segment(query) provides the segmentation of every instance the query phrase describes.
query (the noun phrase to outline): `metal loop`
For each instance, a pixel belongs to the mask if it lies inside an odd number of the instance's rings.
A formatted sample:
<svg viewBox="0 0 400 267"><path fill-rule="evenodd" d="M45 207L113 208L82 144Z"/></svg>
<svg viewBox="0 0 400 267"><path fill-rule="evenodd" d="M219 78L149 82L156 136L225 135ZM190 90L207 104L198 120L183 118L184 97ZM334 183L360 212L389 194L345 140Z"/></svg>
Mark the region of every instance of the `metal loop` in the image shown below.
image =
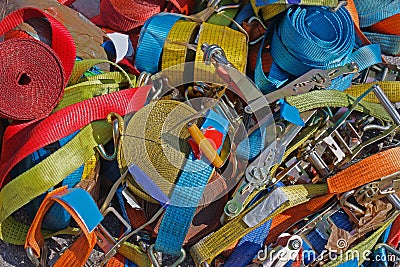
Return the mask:
<svg viewBox="0 0 400 267"><path fill-rule="evenodd" d="M150 259L150 260L155 267L160 267L160 265L158 261L155 256L154 246L156 246L153 244L149 246L147 252ZM178 267L180 263L182 263L186 257L186 253L184 249L182 247L181 252L181 254L177 260L171 265L169 266L172 267Z"/></svg>

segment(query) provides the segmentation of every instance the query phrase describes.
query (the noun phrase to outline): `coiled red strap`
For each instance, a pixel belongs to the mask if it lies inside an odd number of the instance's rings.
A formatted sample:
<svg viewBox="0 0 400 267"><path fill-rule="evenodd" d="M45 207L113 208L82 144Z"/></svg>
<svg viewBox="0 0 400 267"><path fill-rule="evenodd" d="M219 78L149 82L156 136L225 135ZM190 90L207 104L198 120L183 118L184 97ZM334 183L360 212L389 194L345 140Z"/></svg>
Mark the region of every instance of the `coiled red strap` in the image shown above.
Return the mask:
<svg viewBox="0 0 400 267"><path fill-rule="evenodd" d="M11 13L0 22L0 36L5 35L9 31L30 18L46 18L50 24L52 35L52 43L51 48L46 44L31 38L25 39L10 39L5 41L0 44L0 116L8 119L25 120L29 120L46 117L57 104L62 96L64 88L67 83L72 71L74 65L76 54L75 44L72 37L67 29L59 22L49 15L36 8L24 8Z"/></svg>
<svg viewBox="0 0 400 267"><path fill-rule="evenodd" d="M195 0L173 0L169 1L161 0L102 0L100 4L100 14L102 21L100 24L106 24L101 26L106 26L118 31L127 32L143 25L148 18L163 11L188 15L191 11L195 4ZM94 21L99 23L97 19Z"/></svg>

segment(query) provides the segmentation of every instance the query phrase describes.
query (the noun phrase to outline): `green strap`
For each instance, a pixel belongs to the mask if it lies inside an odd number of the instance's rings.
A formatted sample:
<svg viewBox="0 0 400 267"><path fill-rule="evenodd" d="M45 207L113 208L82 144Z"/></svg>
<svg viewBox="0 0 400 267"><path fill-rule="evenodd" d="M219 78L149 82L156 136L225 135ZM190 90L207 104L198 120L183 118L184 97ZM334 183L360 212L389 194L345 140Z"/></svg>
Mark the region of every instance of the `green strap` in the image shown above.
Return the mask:
<svg viewBox="0 0 400 267"><path fill-rule="evenodd" d="M300 112L326 107L348 107L352 105L355 101L356 97L349 95L345 93L334 90L318 90L306 93L295 96L285 97L286 101L291 105L296 107ZM359 104L355 108L355 110L373 116L382 120L391 122L392 120L390 116L387 112L382 105L361 100Z"/></svg>
<svg viewBox="0 0 400 267"><path fill-rule="evenodd" d="M94 148L99 144L103 144L111 140L111 133L110 124L104 121L96 121L83 128L72 140L52 154L44 160L11 181L0 191L0 238L8 243L17 244L24 244L28 228L28 226L16 222L10 215L38 196L52 187L58 184L73 171L78 168L88 160L95 154Z"/></svg>

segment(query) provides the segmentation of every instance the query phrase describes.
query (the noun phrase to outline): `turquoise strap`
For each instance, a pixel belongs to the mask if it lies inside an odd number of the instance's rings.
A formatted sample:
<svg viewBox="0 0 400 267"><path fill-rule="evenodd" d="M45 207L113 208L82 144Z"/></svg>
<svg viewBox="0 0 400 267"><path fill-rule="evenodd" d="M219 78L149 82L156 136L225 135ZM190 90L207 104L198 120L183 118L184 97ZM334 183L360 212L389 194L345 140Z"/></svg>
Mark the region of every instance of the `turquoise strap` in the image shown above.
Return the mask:
<svg viewBox="0 0 400 267"><path fill-rule="evenodd" d="M354 0L355 5L359 16L360 26L362 28L370 26L380 21L397 14L400 13L400 5L398 0Z"/></svg>
<svg viewBox="0 0 400 267"><path fill-rule="evenodd" d="M263 73L261 55L264 45L261 46L256 64L255 75L255 82L264 94L275 90L288 80L292 80L296 77L300 76L312 69L329 69L341 66L351 62L356 62L361 71L374 64L381 62L381 55L379 45L369 45L357 49L354 28L354 24L348 11L342 7L336 12L332 12L328 7L306 6L295 6L290 8L283 19L269 31L273 31L270 51L273 61L268 77ZM336 78L328 89L334 89L342 91L348 88L351 84L352 75L347 75L349 76Z"/></svg>
<svg viewBox="0 0 400 267"><path fill-rule="evenodd" d="M154 249L158 251L172 255L180 255L182 246L192 221L197 208L209 179L212 174L214 169L208 161L196 158L192 151L189 156L181 173L171 196L170 204L166 210L159 229ZM215 112L211 110L207 116L201 128L205 129L211 126L223 134L223 142L228 130L229 122ZM220 146L217 151L220 152L222 146Z"/></svg>
<svg viewBox="0 0 400 267"><path fill-rule="evenodd" d="M379 44L383 53L389 55L396 55L400 54L400 36L396 35L389 35L377 33L367 32L363 32L366 37L373 43Z"/></svg>
<svg viewBox="0 0 400 267"><path fill-rule="evenodd" d="M176 14L162 12L148 19L141 30L136 53L135 67L140 71L145 71L151 73L156 73L159 69L159 64L161 56L165 41L174 23L183 17Z"/></svg>
<svg viewBox="0 0 400 267"><path fill-rule="evenodd" d="M79 188L70 188L64 192L53 196L59 199L65 203L73 210L78 214L85 226L89 233L93 231L103 219L103 215L100 212L95 202L89 193L83 189Z"/></svg>

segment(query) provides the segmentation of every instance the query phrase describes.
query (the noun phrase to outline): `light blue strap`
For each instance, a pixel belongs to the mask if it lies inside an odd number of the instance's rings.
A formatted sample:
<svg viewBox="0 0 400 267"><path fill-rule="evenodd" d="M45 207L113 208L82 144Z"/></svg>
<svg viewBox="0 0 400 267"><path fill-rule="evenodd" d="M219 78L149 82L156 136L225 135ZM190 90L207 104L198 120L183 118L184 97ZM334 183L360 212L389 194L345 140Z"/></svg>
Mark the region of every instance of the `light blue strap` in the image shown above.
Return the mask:
<svg viewBox="0 0 400 267"><path fill-rule="evenodd" d="M56 195L53 197L59 199L66 204L73 210L78 214L88 231L88 232L92 232L98 225L103 219L103 216L99 210L95 202L91 196L86 190L79 188L69 188L66 193Z"/></svg>
<svg viewBox="0 0 400 267"><path fill-rule="evenodd" d="M400 36L396 35L389 35L377 33L363 32L364 34L372 43L379 44L383 53L389 55L396 55L400 54ZM400 25L397 26L400 27Z"/></svg>
<svg viewBox="0 0 400 267"><path fill-rule="evenodd" d="M346 8L341 8L336 12L332 12L328 7L304 6L299 6L290 8L278 27L276 27L272 38L271 49L271 54L276 64L281 68L292 75L299 76L307 72L312 69L328 69L342 65L347 62L353 50L355 42L355 33L353 23L349 13Z"/></svg>
<svg viewBox="0 0 400 267"><path fill-rule="evenodd" d="M355 5L359 16L360 26L361 28L370 26L378 22L394 15L400 13L400 4L398 0L354 0Z"/></svg>
<svg viewBox="0 0 400 267"><path fill-rule="evenodd" d="M182 245L186 236L198 205L202 197L206 185L214 169L211 165L202 158L198 160L192 151L189 156L179 177L179 179L171 195L170 204L166 210L159 229L154 249L171 255L180 255ZM210 111L201 128L205 129L210 126L222 133L224 137L222 143L228 130L229 123L227 120L211 110ZM220 151L221 147L217 149Z"/></svg>
<svg viewBox="0 0 400 267"><path fill-rule="evenodd" d="M145 71L150 73L154 73L158 72L160 59L164 45L166 39L174 23L183 17L177 14L167 13L163 12L149 18L146 22L141 30L136 53L135 67L140 71Z"/></svg>

